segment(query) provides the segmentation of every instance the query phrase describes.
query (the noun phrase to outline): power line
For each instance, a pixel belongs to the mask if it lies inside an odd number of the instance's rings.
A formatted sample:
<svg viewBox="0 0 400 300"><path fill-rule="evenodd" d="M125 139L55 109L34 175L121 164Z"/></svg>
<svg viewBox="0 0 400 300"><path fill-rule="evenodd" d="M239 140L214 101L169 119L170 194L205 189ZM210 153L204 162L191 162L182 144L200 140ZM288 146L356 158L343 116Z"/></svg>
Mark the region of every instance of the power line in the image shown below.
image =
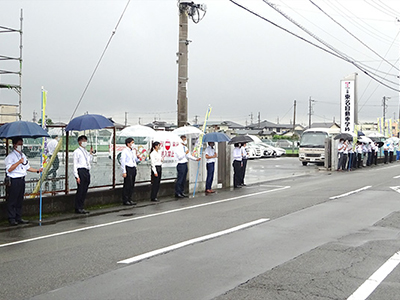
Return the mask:
<svg viewBox="0 0 400 300"><path fill-rule="evenodd" d="M130 2L130 0L128 0L128 1L116 25L114 30L113 30L109 39L99 59L91 76L90 77L88 82L77 104L71 117L71 119L73 118L85 94L97 70L105 54L105 53L109 46L111 41L114 36L119 25L121 21Z"/></svg>
<svg viewBox="0 0 400 300"><path fill-rule="evenodd" d="M247 8L241 5L235 1L233 0L228 0L239 7L256 16L271 24L280 29L298 38L303 41L312 45L334 56L352 64L353 65L367 76L373 79L384 86L392 90L399 92L399 90L379 80L373 76L366 70L357 65L355 61L351 60L347 57L328 50L292 32L273 22L266 18Z"/></svg>
<svg viewBox="0 0 400 300"><path fill-rule="evenodd" d="M363 45L366 47L384 61L397 70L399 70L399 69L388 61L378 53L367 45L361 40L353 34L341 24L332 17L327 13L319 6L316 4L311 0L309 0L309 2L319 9L319 10L329 18L343 29L349 34Z"/></svg>

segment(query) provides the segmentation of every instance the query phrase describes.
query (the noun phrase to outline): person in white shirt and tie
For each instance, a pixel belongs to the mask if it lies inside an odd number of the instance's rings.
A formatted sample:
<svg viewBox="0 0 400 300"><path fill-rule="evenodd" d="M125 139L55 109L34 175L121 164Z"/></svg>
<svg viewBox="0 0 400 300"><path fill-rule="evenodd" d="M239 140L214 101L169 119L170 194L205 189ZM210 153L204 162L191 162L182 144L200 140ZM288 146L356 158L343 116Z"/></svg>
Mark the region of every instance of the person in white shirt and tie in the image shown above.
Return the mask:
<svg viewBox="0 0 400 300"><path fill-rule="evenodd" d="M88 214L89 212L84 209L84 204L86 196L90 182L90 163L93 158L93 150L91 146L90 150L90 154L86 149L87 145L87 138L84 134L78 137L78 142L79 146L74 152L74 175L76 179L77 185L77 190L75 198L75 212L79 214Z"/></svg>
<svg viewBox="0 0 400 300"><path fill-rule="evenodd" d="M187 166L188 159L199 161L201 158L196 158L191 155L187 146L187 140L185 135L181 135L181 141L182 139L181 145L177 146L174 150L175 156L178 160L177 169L177 178L175 186L175 197L180 198L188 197L184 193L186 180L188 169L188 164Z"/></svg>
<svg viewBox="0 0 400 300"><path fill-rule="evenodd" d="M214 193L215 191L211 189L214 176L215 164L217 156L217 154L215 148L214 149L215 143L213 142L208 142L208 146L205 151L206 165L207 174L206 181L206 188L205 193L207 194Z"/></svg>
<svg viewBox="0 0 400 300"><path fill-rule="evenodd" d="M124 179L123 190L123 205L136 205L136 202L132 201L132 196L134 188L137 171L137 167L136 169L138 158L137 153L134 147L134 138L127 138L125 141L126 146L121 153L121 163L122 175Z"/></svg>
<svg viewBox="0 0 400 300"><path fill-rule="evenodd" d="M22 219L22 208L23 200L25 192L25 178L27 171L31 172L35 172L39 173L42 172L43 168L37 169L30 167L29 163L26 156L22 151L23 139L19 137L12 138L13 150L5 159L6 174L10 179L10 184L8 188L7 208L9 224L12 226L15 226L19 224L25 224L29 222Z"/></svg>
<svg viewBox="0 0 400 300"><path fill-rule="evenodd" d="M242 155L241 148L239 143L236 143L235 142L232 157L233 155L233 165L232 163L234 170L234 188L241 188L241 184L242 174L241 175L243 165L242 162Z"/></svg>

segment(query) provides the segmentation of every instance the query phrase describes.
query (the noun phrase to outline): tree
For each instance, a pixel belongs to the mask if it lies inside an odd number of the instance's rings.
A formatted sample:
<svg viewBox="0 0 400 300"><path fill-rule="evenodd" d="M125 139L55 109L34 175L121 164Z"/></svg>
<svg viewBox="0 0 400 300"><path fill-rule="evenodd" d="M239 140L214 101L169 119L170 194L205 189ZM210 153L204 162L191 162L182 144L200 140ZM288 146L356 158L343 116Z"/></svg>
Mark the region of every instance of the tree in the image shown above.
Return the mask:
<svg viewBox="0 0 400 300"><path fill-rule="evenodd" d="M46 116L45 114L46 125L50 125L53 124L53 123L52 119L48 118L47 114ZM41 127L42 125L42 119L39 119L38 123Z"/></svg>

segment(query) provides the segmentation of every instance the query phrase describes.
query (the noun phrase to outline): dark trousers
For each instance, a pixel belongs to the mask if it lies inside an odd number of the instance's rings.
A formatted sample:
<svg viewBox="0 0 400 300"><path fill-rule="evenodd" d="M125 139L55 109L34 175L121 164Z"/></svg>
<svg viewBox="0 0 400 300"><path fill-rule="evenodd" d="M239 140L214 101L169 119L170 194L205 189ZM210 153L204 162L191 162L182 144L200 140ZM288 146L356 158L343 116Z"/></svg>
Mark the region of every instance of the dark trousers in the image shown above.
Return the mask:
<svg viewBox="0 0 400 300"><path fill-rule="evenodd" d="M50 176L52 173L54 178L55 178L57 174L57 170L59 169L59 160L58 156L56 156L53 162L52 167L49 171L47 175L48 176ZM49 156L49 160L51 160L51 157L53 156Z"/></svg>
<svg viewBox="0 0 400 300"><path fill-rule="evenodd" d="M236 187L240 185L241 183L242 174L241 176L242 167L242 161L233 160L234 176L234 187Z"/></svg>
<svg viewBox="0 0 400 300"><path fill-rule="evenodd" d="M9 196L7 200L7 205L8 219L10 222L13 221L17 221L21 220L22 216L22 206L25 190L25 180L24 176L19 178L11 178L11 186L8 187L9 191Z"/></svg>
<svg viewBox="0 0 400 300"><path fill-rule="evenodd" d="M162 167L160 166L156 166L157 175L158 175L157 177L155 176L153 171L151 171L151 200L153 200L157 198L157 196L160 186L161 179L162 173Z"/></svg>
<svg viewBox="0 0 400 300"><path fill-rule="evenodd" d="M388 151L386 150L384 150L384 163L387 164L388 162Z"/></svg>
<svg viewBox="0 0 400 300"><path fill-rule="evenodd" d="M132 201L132 196L134 188L136 176L137 172L136 167L129 167L127 166L125 167L126 171L126 177L124 178L123 191L123 203L126 203Z"/></svg>
<svg viewBox="0 0 400 300"><path fill-rule="evenodd" d="M361 168L362 164L362 153L357 153L357 168Z"/></svg>
<svg viewBox="0 0 400 300"><path fill-rule="evenodd" d="M377 164L377 152L373 151L372 152L372 156L373 154L372 160L372 164L378 165Z"/></svg>
<svg viewBox="0 0 400 300"><path fill-rule="evenodd" d="M206 164L207 175L206 182L206 190L211 190L213 179L214 178L215 162L211 162Z"/></svg>
<svg viewBox="0 0 400 300"><path fill-rule="evenodd" d="M391 164L393 160L393 156L394 152L393 151L389 151L389 161Z"/></svg>
<svg viewBox="0 0 400 300"><path fill-rule="evenodd" d="M246 172L247 162L247 157L246 159L242 159L242 167L241 182L239 183L244 184L245 172Z"/></svg>
<svg viewBox="0 0 400 300"><path fill-rule="evenodd" d="M347 169L350 170L351 170L353 165L354 153L349 153L348 156L349 157L347 165Z"/></svg>
<svg viewBox="0 0 400 300"><path fill-rule="evenodd" d="M75 208L76 210L80 210L84 208L84 204L86 196L90 182L90 174L88 169L83 168L79 168L78 171L78 175L80 179L80 184L77 185L77 190L75 198Z"/></svg>
<svg viewBox="0 0 400 300"><path fill-rule="evenodd" d="M372 163L372 152L368 152L367 165L368 166L370 166Z"/></svg>
<svg viewBox="0 0 400 300"><path fill-rule="evenodd" d="M344 153L342 153L342 166L341 164L342 170L345 170L346 168L347 161L348 155Z"/></svg>
<svg viewBox="0 0 400 300"><path fill-rule="evenodd" d="M186 178L187 176L188 168L187 163L178 163L176 169L177 167L177 178L175 186L175 195L182 195L184 194Z"/></svg>

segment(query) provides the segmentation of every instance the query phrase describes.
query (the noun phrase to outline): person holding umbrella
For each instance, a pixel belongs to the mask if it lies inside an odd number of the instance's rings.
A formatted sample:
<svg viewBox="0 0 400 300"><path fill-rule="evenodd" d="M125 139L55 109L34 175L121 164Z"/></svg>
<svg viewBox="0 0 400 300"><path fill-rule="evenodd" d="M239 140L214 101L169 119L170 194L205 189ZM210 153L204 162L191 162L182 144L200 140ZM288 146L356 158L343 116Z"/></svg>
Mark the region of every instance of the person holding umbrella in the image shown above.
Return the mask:
<svg viewBox="0 0 400 300"><path fill-rule="evenodd" d="M215 193L215 191L211 189L214 176L215 164L217 156L217 154L214 147L216 143L212 142L208 142L208 146L205 151L206 165L207 174L206 183L206 188L205 192L206 194Z"/></svg>
<svg viewBox="0 0 400 300"><path fill-rule="evenodd" d="M87 145L87 138L84 134L78 137L78 142L79 146L74 152L74 175L76 179L77 185L77 190L75 198L75 212L78 214L87 214L90 212L84 209L84 204L86 196L90 182L90 163L93 158L93 150L91 146L89 153L86 149Z"/></svg>
<svg viewBox="0 0 400 300"><path fill-rule="evenodd" d="M25 178L27 171L39 173L43 171L43 168L35 169L30 166L26 156L22 151L23 141L22 137L12 137L13 150L5 159L6 171L7 177L11 178L10 179L9 184L9 196L7 200L7 210L9 223L11 226L15 226L19 224L25 224L29 222L26 220L22 219L22 208L23 200L25 192Z"/></svg>
<svg viewBox="0 0 400 300"><path fill-rule="evenodd" d="M241 148L239 143L235 143L234 145L233 154L233 158L234 178L234 188L241 188L240 183L241 185L241 181L242 175L241 176L242 167L242 157Z"/></svg>

